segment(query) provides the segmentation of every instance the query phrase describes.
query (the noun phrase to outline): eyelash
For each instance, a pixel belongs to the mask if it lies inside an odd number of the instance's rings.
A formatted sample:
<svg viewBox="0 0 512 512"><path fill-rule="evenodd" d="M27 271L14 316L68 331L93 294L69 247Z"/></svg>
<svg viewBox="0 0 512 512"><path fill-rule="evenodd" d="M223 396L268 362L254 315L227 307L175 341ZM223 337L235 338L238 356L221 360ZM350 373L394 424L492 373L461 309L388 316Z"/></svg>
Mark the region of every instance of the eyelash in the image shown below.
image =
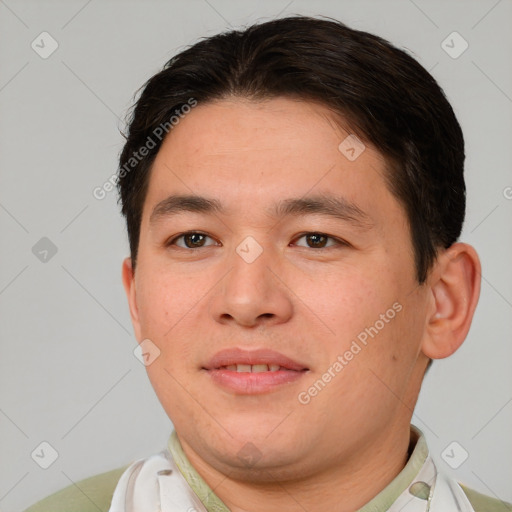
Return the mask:
<svg viewBox="0 0 512 512"><path fill-rule="evenodd" d="M350 244L340 239L331 236L321 232L305 232L300 235L293 240L296 241L302 238L311 235L318 235L322 237L325 237L329 240L334 241L334 244L324 247L317 248L305 246L299 246L315 250L322 249L328 249L343 246L347 247L351 245ZM183 238L188 235L200 235L209 238L214 239L207 234L199 231L188 231L177 236L166 242L165 247L176 246L175 242L178 240ZM188 251L192 251L215 245L213 244L206 246L202 246L194 248L177 246L179 249L183 249Z"/></svg>

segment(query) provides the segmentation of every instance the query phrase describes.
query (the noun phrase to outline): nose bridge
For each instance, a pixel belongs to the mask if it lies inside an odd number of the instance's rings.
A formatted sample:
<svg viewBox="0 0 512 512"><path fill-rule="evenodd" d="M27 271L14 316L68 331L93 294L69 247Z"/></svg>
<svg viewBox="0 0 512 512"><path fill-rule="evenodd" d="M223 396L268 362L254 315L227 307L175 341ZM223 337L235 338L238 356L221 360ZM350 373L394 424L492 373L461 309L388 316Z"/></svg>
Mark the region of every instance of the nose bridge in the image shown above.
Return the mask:
<svg viewBox="0 0 512 512"><path fill-rule="evenodd" d="M232 270L228 279L228 284L233 299L243 301L244 296L247 301L253 301L261 300L263 296L267 295L271 286L272 274L269 269L272 249L260 237L260 243L252 236L247 236L236 246L235 250L230 259L230 263Z"/></svg>
<svg viewBox="0 0 512 512"><path fill-rule="evenodd" d="M265 264L269 257L271 250L270 246L259 236L260 242L252 235L247 235L236 247L233 255L234 265L239 264L243 269L245 264L245 266L250 267L259 260L258 264L253 266L258 267ZM243 264L238 260L241 260L245 263Z"/></svg>
<svg viewBox="0 0 512 512"><path fill-rule="evenodd" d="M227 260L230 270L223 280L223 284L214 296L212 303L212 313L217 321L224 321L229 320L245 325L255 325L259 323L272 321L276 322L285 321L291 313L291 305L289 297L274 275L274 271L270 268L277 263L276 256L271 247L259 242L252 236L247 236L238 245Z"/></svg>

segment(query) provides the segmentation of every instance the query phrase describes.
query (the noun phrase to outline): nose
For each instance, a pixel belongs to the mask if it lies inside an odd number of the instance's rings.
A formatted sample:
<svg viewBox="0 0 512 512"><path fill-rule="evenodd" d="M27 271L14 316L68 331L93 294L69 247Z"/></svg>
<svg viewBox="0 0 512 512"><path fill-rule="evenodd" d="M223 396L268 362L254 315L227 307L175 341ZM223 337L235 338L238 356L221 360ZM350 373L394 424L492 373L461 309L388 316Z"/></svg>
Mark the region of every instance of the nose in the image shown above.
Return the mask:
<svg viewBox="0 0 512 512"><path fill-rule="evenodd" d="M211 297L210 312L217 322L225 324L230 323L245 327L267 326L286 322L293 315L293 304L291 298L291 291L286 287L281 270L281 266L277 260L278 256L269 249L260 248L261 252L254 260L255 254L247 254L243 252L244 247L240 247L226 261L229 270ZM253 247L245 246L250 251L254 251Z"/></svg>

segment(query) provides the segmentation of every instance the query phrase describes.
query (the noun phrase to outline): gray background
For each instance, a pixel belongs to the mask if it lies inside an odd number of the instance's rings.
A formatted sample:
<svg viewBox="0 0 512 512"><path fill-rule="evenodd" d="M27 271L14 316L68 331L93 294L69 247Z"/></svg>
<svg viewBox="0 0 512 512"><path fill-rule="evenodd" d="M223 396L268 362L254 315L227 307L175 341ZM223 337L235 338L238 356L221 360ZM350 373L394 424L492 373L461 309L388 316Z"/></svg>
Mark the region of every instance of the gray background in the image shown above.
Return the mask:
<svg viewBox="0 0 512 512"><path fill-rule="evenodd" d="M83 478L155 453L164 447L172 426L151 388L143 366L133 355L135 343L121 280L121 260L129 251L114 191L100 202L91 193L113 174L122 142L118 129L135 91L178 50L204 36L257 20L297 13L327 15L380 35L411 51L441 84L456 110L467 141L468 211L462 240L475 245L483 264L482 294L470 334L460 351L450 359L436 362L425 382L413 422L425 432L436 462L453 476L486 494L512 501L512 378L511 374L512 276L510 265L512 250L512 143L512 73L510 65L512 5L511 1L315 1L287 0L234 2L226 0L152 1L30 1L0 0L0 160L1 176L0 199L0 332L2 347L0 362L0 510L17 511L46 495ZM469 48L456 60L446 53L440 43L455 30L469 43ZM48 469L42 469L30 455L45 440L60 454ZM46 30L60 45L52 55L44 60L30 46ZM43 262L31 250L43 236L51 240L58 252ZM450 454L452 464L467 451L470 457L456 470L449 468L441 453L452 441L459 443ZM52 452L45 447L36 460L43 465Z"/></svg>

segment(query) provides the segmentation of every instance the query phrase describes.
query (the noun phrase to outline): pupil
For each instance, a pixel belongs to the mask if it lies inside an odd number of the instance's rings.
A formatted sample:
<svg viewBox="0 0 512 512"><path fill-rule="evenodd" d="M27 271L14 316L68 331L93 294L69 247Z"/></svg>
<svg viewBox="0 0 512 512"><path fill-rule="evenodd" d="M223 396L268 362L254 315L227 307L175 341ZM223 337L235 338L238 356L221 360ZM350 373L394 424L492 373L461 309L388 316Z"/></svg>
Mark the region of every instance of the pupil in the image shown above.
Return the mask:
<svg viewBox="0 0 512 512"><path fill-rule="evenodd" d="M309 235L309 240L312 241L312 245L315 247L322 247L324 246L326 241L326 237L322 235L316 234L312 234L314 235Z"/></svg>
<svg viewBox="0 0 512 512"><path fill-rule="evenodd" d="M190 234L186 236L187 245L191 244L189 245L198 246L196 245L202 246L201 242L203 241L203 235L199 234Z"/></svg>

